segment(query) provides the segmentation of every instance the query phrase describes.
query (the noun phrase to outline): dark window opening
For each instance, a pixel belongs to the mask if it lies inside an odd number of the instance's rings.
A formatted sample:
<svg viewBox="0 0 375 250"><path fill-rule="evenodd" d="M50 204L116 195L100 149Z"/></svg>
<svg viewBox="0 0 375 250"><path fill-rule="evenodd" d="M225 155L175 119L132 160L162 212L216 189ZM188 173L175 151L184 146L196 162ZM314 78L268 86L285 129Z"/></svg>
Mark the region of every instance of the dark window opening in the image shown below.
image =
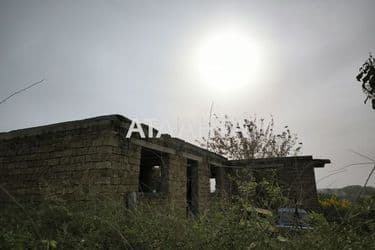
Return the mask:
<svg viewBox="0 0 375 250"><path fill-rule="evenodd" d="M146 193L159 193L165 191L165 170L167 157L163 153L158 151L145 148L142 148L141 155L140 169L139 178L139 192Z"/></svg>

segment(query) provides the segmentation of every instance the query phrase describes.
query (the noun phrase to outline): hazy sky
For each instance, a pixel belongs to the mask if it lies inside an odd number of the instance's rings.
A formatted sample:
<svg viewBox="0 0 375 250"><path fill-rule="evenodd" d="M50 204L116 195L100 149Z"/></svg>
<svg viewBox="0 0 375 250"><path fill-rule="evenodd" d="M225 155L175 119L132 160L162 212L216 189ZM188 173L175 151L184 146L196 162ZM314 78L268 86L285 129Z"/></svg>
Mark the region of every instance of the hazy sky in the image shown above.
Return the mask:
<svg viewBox="0 0 375 250"><path fill-rule="evenodd" d="M30 0L20 1L0 0L0 98L4 98L13 91L44 78L46 83L17 96L0 106L0 132L51 123L117 113L132 118L157 120L178 127L191 123L207 123L210 103L214 101L214 112L239 117L256 114L268 118L272 113L279 127L287 125L298 134L304 145L303 154L310 154L317 158L329 158L333 162L324 169L316 170L317 180L348 164L369 161L349 151L351 149L375 157L375 113L369 105L363 105L364 95L354 77L370 51L375 51L375 1L286 1L138 1L113 0L109 1L58 0L44 1ZM250 38L255 45L260 62L247 85L237 89L232 82L219 86L205 85L194 71L196 49L212 34L229 29L240 30ZM363 184L372 165L349 168L345 171L317 183L319 187L338 187L351 184ZM369 183L375 186L375 176ZM197 139L186 136L188 140Z"/></svg>

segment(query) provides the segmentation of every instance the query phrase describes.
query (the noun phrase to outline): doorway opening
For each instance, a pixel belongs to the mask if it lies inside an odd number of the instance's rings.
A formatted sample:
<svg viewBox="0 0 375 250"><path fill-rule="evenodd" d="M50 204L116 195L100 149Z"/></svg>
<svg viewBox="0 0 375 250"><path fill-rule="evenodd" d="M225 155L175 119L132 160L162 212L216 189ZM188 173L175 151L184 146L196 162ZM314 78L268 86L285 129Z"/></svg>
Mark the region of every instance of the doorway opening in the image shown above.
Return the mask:
<svg viewBox="0 0 375 250"><path fill-rule="evenodd" d="M141 153L141 157L139 177L139 192L146 194L157 194L162 193L166 191L166 183L165 179L166 173L166 164L167 156L161 152L153 150L146 148L142 148Z"/></svg>

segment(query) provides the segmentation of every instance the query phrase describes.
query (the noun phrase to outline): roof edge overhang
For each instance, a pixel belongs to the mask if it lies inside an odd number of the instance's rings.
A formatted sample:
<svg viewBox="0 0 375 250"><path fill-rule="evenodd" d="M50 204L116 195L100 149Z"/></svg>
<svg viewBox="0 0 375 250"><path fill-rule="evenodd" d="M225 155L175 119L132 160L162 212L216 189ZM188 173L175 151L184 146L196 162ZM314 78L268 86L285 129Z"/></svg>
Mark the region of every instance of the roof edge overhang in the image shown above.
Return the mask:
<svg viewBox="0 0 375 250"><path fill-rule="evenodd" d="M234 168L242 168L246 167L263 169L261 168L275 168L282 167L287 162L308 162L312 164L314 168L323 168L325 164L331 163L330 159L313 159L312 155L306 156L296 156L280 157L262 158L243 160L229 160L225 157L202 147L198 146L176 137L172 137L168 134L162 134L160 138L134 138L144 145L151 144L157 145L181 152L188 158L205 159L212 165L219 167ZM46 125L15 130L0 133L0 140L6 139L5 140L19 137L30 136L53 132L82 128L99 125L103 125L113 123L122 124L121 127L128 129L133 120L118 114L113 114L111 115L107 115L84 119L57 123ZM142 124L143 128L148 128L148 125ZM159 132L155 128L155 133Z"/></svg>

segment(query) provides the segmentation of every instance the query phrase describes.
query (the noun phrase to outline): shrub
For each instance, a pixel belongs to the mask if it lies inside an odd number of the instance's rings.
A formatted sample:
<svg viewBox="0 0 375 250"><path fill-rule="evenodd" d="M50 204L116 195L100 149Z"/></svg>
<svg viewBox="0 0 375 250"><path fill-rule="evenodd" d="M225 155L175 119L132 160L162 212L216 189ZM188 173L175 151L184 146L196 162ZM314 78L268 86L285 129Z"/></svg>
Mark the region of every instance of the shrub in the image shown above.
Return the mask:
<svg viewBox="0 0 375 250"><path fill-rule="evenodd" d="M342 222L347 215L350 210L352 204L349 200L343 199L341 199L334 195L330 195L322 198L319 198L319 202L322 208L323 213L329 221Z"/></svg>

